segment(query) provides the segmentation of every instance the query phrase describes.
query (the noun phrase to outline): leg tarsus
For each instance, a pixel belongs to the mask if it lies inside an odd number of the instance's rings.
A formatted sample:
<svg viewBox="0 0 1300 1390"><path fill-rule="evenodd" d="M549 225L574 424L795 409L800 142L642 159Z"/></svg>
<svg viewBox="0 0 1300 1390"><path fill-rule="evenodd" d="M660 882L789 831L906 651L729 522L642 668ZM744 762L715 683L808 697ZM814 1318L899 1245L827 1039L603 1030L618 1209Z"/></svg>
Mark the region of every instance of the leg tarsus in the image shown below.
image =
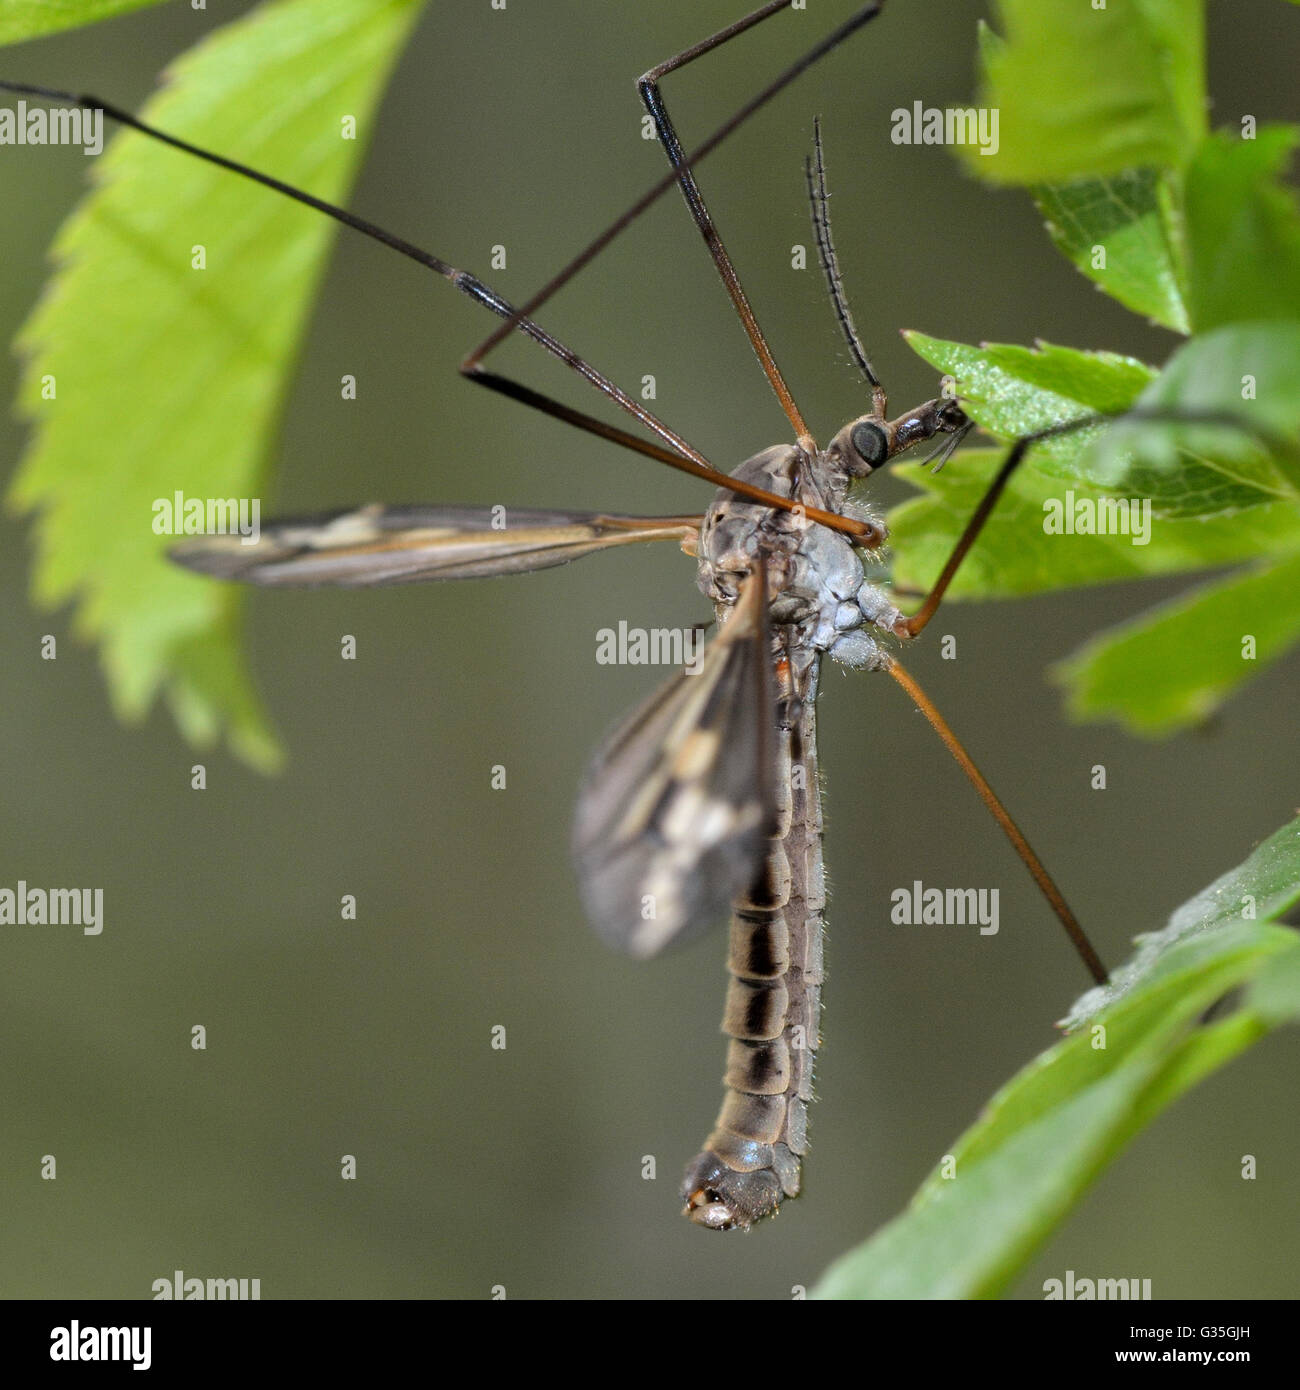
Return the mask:
<svg viewBox="0 0 1300 1390"><path fill-rule="evenodd" d="M889 672L906 692L957 762L999 825L1033 878L1096 983L1101 984L1107 980L1108 973L1101 959L1052 878L998 797L937 709L916 681L896 661L889 666Z"/></svg>

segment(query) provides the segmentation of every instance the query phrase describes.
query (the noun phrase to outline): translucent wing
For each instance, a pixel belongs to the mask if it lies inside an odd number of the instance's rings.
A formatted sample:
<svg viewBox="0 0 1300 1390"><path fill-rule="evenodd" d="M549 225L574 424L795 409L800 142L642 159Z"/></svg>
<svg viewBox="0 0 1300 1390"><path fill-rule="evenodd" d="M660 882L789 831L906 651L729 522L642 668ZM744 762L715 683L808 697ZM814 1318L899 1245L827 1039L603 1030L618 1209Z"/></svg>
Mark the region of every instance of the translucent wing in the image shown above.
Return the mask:
<svg viewBox="0 0 1300 1390"><path fill-rule="evenodd" d="M647 518L495 507L369 506L347 512L265 524L254 540L235 534L202 536L175 546L168 554L173 561L200 573L267 586L370 586L438 579L457 579L525 572L561 565L594 551L639 541L682 539L695 532L700 518L683 517Z"/></svg>
<svg viewBox="0 0 1300 1390"><path fill-rule="evenodd" d="M770 656L762 578L756 575L747 581L730 618L705 653L696 675L684 672L662 687L618 728L595 759L580 793L575 817L574 848L580 889L591 924L610 945L640 958L653 955L674 939L689 937L722 916L734 897L755 882L773 823L771 784L773 710L769 678Z"/></svg>

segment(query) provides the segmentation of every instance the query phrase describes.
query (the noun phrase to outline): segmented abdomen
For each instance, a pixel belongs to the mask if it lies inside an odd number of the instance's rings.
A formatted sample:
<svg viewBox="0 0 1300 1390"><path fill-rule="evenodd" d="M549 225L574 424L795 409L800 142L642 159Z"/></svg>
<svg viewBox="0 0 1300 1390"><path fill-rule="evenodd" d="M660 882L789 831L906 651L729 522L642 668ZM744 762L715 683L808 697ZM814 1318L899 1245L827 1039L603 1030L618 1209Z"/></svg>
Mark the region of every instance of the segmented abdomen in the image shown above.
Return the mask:
<svg viewBox="0 0 1300 1390"><path fill-rule="evenodd" d="M817 671L810 669L804 698L778 731L775 774L778 821L758 883L734 908L730 929L729 986L722 1030L729 1036L724 1101L703 1151L687 1166L683 1187L687 1215L696 1223L715 1229L743 1229L775 1210L783 1199L799 1192L801 1159L807 1148L807 1117L819 1031L825 893L820 796L817 775L814 704Z"/></svg>

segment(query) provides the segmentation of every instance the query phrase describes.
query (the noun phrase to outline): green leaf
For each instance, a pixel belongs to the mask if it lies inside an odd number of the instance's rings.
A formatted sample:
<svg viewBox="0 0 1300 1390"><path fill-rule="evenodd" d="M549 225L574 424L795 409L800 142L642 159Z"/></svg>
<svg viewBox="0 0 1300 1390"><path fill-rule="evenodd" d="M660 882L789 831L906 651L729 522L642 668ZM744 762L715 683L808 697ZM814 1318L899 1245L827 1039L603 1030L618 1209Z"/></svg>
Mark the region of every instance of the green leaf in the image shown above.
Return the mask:
<svg viewBox="0 0 1300 1390"><path fill-rule="evenodd" d="M1254 849L1244 862L1229 870L1172 913L1164 929L1135 937L1137 951L1130 961L1113 972L1108 982L1080 996L1061 1025L1072 1031L1129 994L1142 982L1164 976L1172 949L1201 936L1244 923L1277 921L1300 900L1300 818L1281 828ZM1217 942L1202 942L1195 950L1215 952Z"/></svg>
<svg viewBox="0 0 1300 1390"><path fill-rule="evenodd" d="M21 334L27 364L20 406L37 424L29 453L13 485L11 501L36 514L35 596L47 606L75 600L78 634L98 640L116 711L138 720L162 691L190 736L209 740L224 725L237 752L259 766L273 763L278 752L249 685L239 647L239 592L180 571L163 559L170 537L153 533L154 503L179 491L192 498L258 498L291 370L335 228L327 220L260 187L132 133L116 139L100 163L100 186L61 230L55 250L62 267ZM281 0L216 33L183 58L144 119L336 202L344 201L366 141L343 137L342 118L354 117L364 138L392 64L420 9L413 0ZM273 75L276 89L298 93L295 104L267 112L261 99ZM191 268L196 244L205 249L206 269Z"/></svg>
<svg viewBox="0 0 1300 1390"><path fill-rule="evenodd" d="M1034 190L1035 200L1046 221L1047 229L1056 245L1079 270L1120 303L1162 325L1186 334L1190 327L1182 287L1182 258L1175 250L1173 195L1169 177L1144 169L1064 184L1040 186ZM1104 250L1104 265L1095 264L1097 248Z"/></svg>
<svg viewBox="0 0 1300 1390"><path fill-rule="evenodd" d="M1172 412L1217 411L1243 421L1243 429L1198 425L1117 424L1106 431L1077 462L1078 471L1100 484L1152 495L1158 510L1170 515L1210 514L1300 496L1300 344L1300 320L1226 326L1197 336L1176 350L1155 382L1135 402L1139 409ZM1272 448L1260 444L1259 435L1271 441Z"/></svg>
<svg viewBox="0 0 1300 1390"><path fill-rule="evenodd" d="M1090 483L1131 497L1150 498L1155 514L1162 517L1210 516L1300 496L1292 475L1300 475L1300 447L1287 444L1300 430L1300 335L1292 325L1278 323L1224 329L1181 346L1159 377L1143 363L1111 353L1087 353L1040 343L1034 349L998 343L974 347L908 332L907 341L923 358L950 376L968 414L993 436L1008 440L1090 414L1116 414L1136 406L1167 411L1220 411L1243 421L1242 429L1220 425L1116 424L1037 443L1027 458L1028 465L1059 478ZM1264 429L1279 447L1266 452L1248 429ZM1243 383L1249 376L1256 399L1242 399Z"/></svg>
<svg viewBox="0 0 1300 1390"><path fill-rule="evenodd" d="M157 3L161 0L6 0L0 10L0 44L10 44L90 24Z"/></svg>
<svg viewBox="0 0 1300 1390"><path fill-rule="evenodd" d="M1246 999L1246 1006L1273 1025L1300 1020L1300 945L1279 956L1252 983Z"/></svg>
<svg viewBox="0 0 1300 1390"><path fill-rule="evenodd" d="M1133 732L1149 736L1171 734L1203 722L1241 686L1281 657L1300 637L1300 557L1192 591L1125 624L1098 635L1053 670L1054 678L1068 690L1068 710L1074 719L1114 719ZM1243 641L1250 636L1256 644L1253 659L1243 656Z"/></svg>
<svg viewBox="0 0 1300 1390"><path fill-rule="evenodd" d="M1187 172L1185 190L1186 227L1190 259L1189 303L1192 320L1198 331L1249 320L1300 319L1300 209L1294 189L1281 182L1300 136L1300 127L1275 125L1262 127L1250 141L1219 133L1204 142Z"/></svg>
<svg viewBox="0 0 1300 1390"><path fill-rule="evenodd" d="M1032 349L1017 345L985 344L977 348L909 332L906 340L923 358L952 378L953 386L968 414L990 435L1008 441L1069 421L1095 414L1116 415L1132 408L1157 377L1154 369L1134 359L1104 352L1089 353L1039 342ZM1144 453L1160 431L1150 425L1128 430L1123 450L1113 448L1099 460L1085 446L1119 430L1100 427L1036 443L1026 459L1026 466L1062 479L1086 482L1141 498L1149 496L1158 515L1198 515L1275 500L1274 495L1231 483L1198 461L1184 458L1185 467L1178 473L1146 467Z"/></svg>
<svg viewBox="0 0 1300 1390"><path fill-rule="evenodd" d="M1127 988L1079 1030L1029 1064L999 1092L900 1217L832 1266L812 1294L820 1298L991 1298L1004 1290L1101 1171L1136 1133L1182 1093L1264 1035L1293 1004L1300 982L1295 934L1263 920L1285 910L1300 893L1300 822L1292 822L1235 870L1178 910L1166 931L1164 950L1142 952L1124 976ZM1206 1007L1245 985L1244 1005L1219 1023L1198 1026ZM1260 920L1241 922L1239 898L1253 896Z"/></svg>
<svg viewBox="0 0 1300 1390"><path fill-rule="evenodd" d="M959 571L944 601L978 598L1012 598L1084 586L1201 570L1300 551L1300 506L1280 502L1253 509L1247 527L1235 515L1179 519L1149 518L1148 542L1141 545L1140 525L1130 534L1086 534L1076 525L1071 534L1049 533L1045 527L1050 509L1066 508L1076 516L1115 495L1079 480L1068 485L1028 467L1019 468ZM896 586L926 592L938 576L1006 454L1001 450L962 451L938 476L920 464L895 465L895 472L924 493L897 506L887 518L892 539L891 569Z"/></svg>
<svg viewBox="0 0 1300 1390"><path fill-rule="evenodd" d="M1032 348L1003 344L969 345L930 337L912 330L903 335L916 353L951 379L968 415L993 437L1009 441L1071 419L1094 414L1117 414L1129 409L1156 376L1154 369L1133 358L1105 352L1086 352L1039 342ZM1031 454L1034 467L1049 469L1053 461L1066 470L1079 453L1084 434L1042 442Z"/></svg>
<svg viewBox="0 0 1300 1390"><path fill-rule="evenodd" d="M977 22L977 39L978 51L985 66L1004 51L1006 45L1004 41L982 17Z"/></svg>
<svg viewBox="0 0 1300 1390"><path fill-rule="evenodd" d="M991 1161L957 1169L950 1193L919 1200L865 1244L833 1264L811 1293L816 1299L947 1299L996 1297L1050 1229L1063 1215L1086 1180L1108 1157L1103 1140L1120 1126L1136 1092L1152 1078L1161 1058L1154 1052L1062 1104L1045 1119L1006 1138ZM1063 1153L1073 1160L1068 1167L1060 1161Z"/></svg>
<svg viewBox="0 0 1300 1390"><path fill-rule="evenodd" d="M1076 0L998 0L1004 43L983 45L984 71L979 104L1000 111L1000 149L987 158L971 145L960 151L970 171L991 182L1023 184L1060 183L1140 168L1181 169L1205 133L1204 22L1202 0L1110 0L1102 10Z"/></svg>
<svg viewBox="0 0 1300 1390"><path fill-rule="evenodd" d="M1281 439L1266 453L1245 429L1148 423L1111 425L1034 446L952 584L952 597L1010 596L1264 559L1282 562L1206 588L1095 639L1060 669L1073 717L1117 719L1136 734L1162 735L1200 722L1243 683L1279 657L1300 635L1300 604L1296 603L1300 491L1294 482L1300 426L1300 325L1275 322L1227 327L1194 339L1178 350L1158 378L1133 360L1054 347L968 346L911 334L909 340L925 359L951 376L967 410L990 433L1009 438L1092 413L1138 408L1193 411L1221 410ZM938 478L906 466L899 471L924 490L889 517L895 544L894 579L901 586L922 593L935 581L1003 456L985 452L960 454ZM1100 505L1111 506L1112 534L1085 534ZM1249 632L1257 642L1255 660L1241 660L1241 638Z"/></svg>

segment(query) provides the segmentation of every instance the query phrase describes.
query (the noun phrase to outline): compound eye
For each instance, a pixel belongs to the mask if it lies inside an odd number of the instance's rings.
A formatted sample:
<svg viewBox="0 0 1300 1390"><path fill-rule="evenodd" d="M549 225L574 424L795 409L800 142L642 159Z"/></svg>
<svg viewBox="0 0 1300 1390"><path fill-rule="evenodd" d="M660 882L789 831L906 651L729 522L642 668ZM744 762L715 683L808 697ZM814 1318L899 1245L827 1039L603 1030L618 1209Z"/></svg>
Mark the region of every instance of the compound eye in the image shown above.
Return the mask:
<svg viewBox="0 0 1300 1390"><path fill-rule="evenodd" d="M959 403L954 399L949 398L944 401L938 413L938 417L941 428L947 431L955 431L964 427L970 423L969 418Z"/></svg>
<svg viewBox="0 0 1300 1390"><path fill-rule="evenodd" d="M869 421L862 421L855 425L851 432L850 441L855 451L867 466L873 469L878 467L887 461L889 449L887 435L879 425Z"/></svg>

